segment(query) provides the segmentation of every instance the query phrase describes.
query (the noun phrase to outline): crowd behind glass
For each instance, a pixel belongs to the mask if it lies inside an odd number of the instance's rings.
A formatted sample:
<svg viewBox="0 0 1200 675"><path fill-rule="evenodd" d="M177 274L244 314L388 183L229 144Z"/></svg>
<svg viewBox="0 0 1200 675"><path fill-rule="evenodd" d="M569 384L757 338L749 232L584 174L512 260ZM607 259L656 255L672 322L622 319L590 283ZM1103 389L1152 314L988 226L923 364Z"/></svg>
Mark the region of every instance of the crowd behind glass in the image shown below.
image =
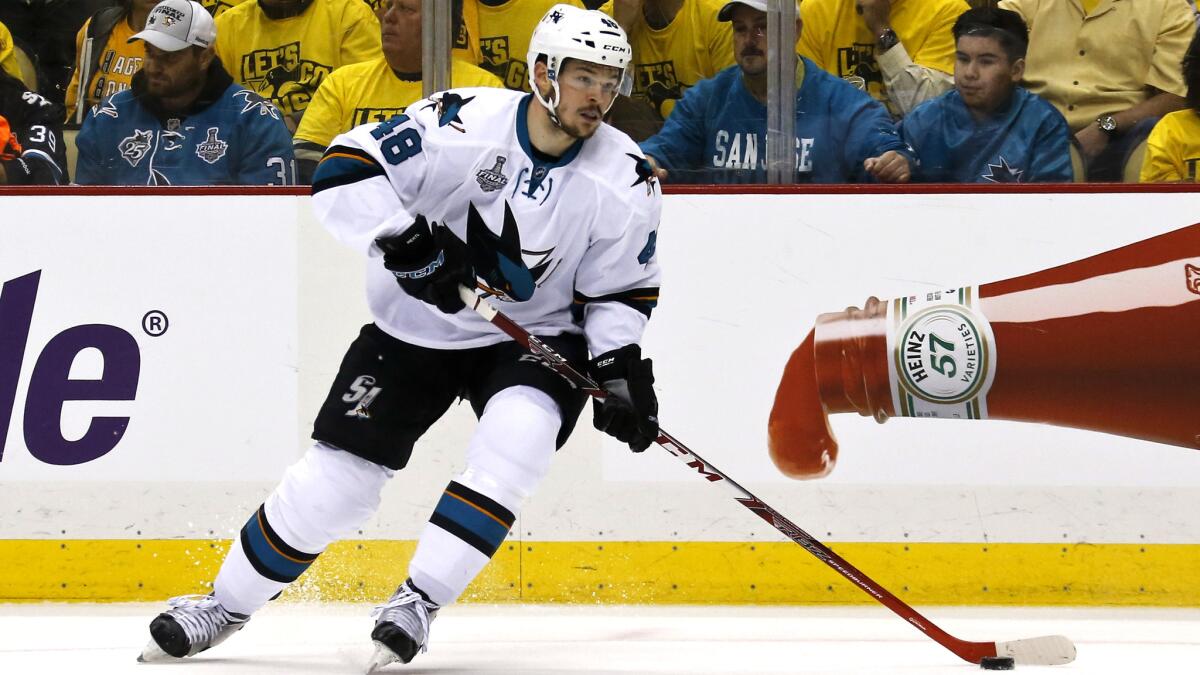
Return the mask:
<svg viewBox="0 0 1200 675"><path fill-rule="evenodd" d="M794 183L1176 182L1195 182L1200 148L1200 47L1195 41L1197 14L1193 0L803 0L797 4ZM422 1L412 0L6 0L0 4L0 184L159 185L281 185L306 183L333 137L357 125L383 123L422 98ZM658 176L668 184L766 183L768 14L782 3L759 0L566 0L605 13L626 31L634 50L634 89L611 109L607 120L638 141ZM453 87L499 87L529 92L528 43L534 26L556 0L453 0L449 76Z"/></svg>

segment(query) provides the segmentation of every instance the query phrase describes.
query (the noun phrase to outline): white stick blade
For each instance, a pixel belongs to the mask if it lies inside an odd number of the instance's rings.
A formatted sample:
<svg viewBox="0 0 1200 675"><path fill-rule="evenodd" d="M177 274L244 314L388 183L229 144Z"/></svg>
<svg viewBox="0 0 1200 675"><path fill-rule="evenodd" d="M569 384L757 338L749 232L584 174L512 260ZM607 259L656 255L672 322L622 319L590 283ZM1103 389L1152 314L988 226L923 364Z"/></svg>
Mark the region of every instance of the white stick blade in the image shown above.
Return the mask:
<svg viewBox="0 0 1200 675"><path fill-rule="evenodd" d="M1064 636L1044 636L996 643L997 655L1012 657L1017 665L1060 665L1070 663L1076 659L1076 648L1072 641Z"/></svg>

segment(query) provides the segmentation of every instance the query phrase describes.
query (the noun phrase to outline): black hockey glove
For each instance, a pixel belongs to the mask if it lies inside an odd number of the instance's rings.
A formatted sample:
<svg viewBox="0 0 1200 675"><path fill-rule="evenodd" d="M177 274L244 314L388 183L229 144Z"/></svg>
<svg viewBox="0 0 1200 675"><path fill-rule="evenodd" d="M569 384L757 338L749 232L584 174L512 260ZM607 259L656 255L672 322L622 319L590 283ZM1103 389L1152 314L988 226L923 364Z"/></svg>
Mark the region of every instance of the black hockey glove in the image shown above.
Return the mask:
<svg viewBox="0 0 1200 675"><path fill-rule="evenodd" d="M610 394L603 402L593 400L595 428L610 435L627 444L633 452L642 452L657 438L659 427L657 416L658 409L656 396L653 389L652 360L641 358L640 346L633 344L607 352L589 362L588 374Z"/></svg>
<svg viewBox="0 0 1200 675"><path fill-rule="evenodd" d="M399 234L376 239L376 243L384 254L384 266L395 275L397 282L406 293L436 307L444 313L453 314L465 308L458 289L460 284L472 289L475 285L475 275L466 244L445 227L436 223L430 228L424 216L417 216L413 224Z"/></svg>

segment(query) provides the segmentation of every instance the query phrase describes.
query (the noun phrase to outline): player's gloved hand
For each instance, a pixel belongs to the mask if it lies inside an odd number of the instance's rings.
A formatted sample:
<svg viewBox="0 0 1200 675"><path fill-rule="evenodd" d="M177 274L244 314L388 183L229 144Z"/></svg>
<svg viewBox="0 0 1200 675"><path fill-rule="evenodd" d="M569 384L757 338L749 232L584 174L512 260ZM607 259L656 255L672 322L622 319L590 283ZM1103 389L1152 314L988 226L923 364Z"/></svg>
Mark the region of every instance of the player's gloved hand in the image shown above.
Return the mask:
<svg viewBox="0 0 1200 675"><path fill-rule="evenodd" d="M376 239L376 243L384 254L384 267L393 273L402 289L410 295L435 306L444 313L453 314L465 308L458 290L460 284L472 289L475 285L475 275L467 246L446 227L435 223L431 229L424 216L419 215L410 226L399 234Z"/></svg>
<svg viewBox="0 0 1200 675"><path fill-rule="evenodd" d="M640 346L632 344L605 353L593 359L589 364L589 375L610 394L602 403L597 400L593 401L595 428L610 435L627 444L633 452L642 452L657 438L659 427L657 416L658 408L656 396L653 389L652 360L641 358Z"/></svg>

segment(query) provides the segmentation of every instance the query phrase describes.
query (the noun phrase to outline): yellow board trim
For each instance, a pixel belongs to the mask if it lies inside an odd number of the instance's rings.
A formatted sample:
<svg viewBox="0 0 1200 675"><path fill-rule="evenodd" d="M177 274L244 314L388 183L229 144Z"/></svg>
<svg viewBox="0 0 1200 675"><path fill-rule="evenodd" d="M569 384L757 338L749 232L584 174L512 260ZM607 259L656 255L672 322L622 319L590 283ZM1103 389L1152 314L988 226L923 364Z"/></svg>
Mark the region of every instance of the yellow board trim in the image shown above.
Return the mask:
<svg viewBox="0 0 1200 675"><path fill-rule="evenodd" d="M659 603L669 604L861 604L875 601L804 550L790 542L521 542L507 541L464 595L463 601L490 602ZM911 605L1106 605L1200 607L1200 545L1050 544L941 544L853 543L830 545L862 571ZM207 592L230 542L221 540L0 540L0 601L155 601L179 594ZM371 602L386 598L403 578L416 545L413 541L362 540L336 543L285 593L284 600Z"/></svg>

